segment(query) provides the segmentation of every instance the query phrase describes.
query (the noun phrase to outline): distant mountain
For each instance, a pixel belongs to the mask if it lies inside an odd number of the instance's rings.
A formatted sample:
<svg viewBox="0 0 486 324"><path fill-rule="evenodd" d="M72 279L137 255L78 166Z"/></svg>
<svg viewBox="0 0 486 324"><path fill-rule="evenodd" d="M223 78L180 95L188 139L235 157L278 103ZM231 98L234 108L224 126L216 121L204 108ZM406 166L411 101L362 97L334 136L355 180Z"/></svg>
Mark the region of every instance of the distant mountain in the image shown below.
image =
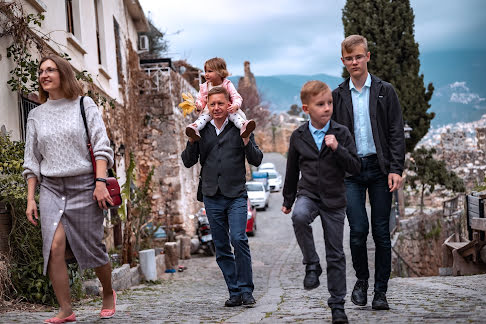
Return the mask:
<svg viewBox="0 0 486 324"><path fill-rule="evenodd" d="M486 57L486 50L475 51L469 50L430 52L421 54L421 71L424 75L425 86L431 81L435 88L430 110L436 113L436 117L432 120L432 125L437 127L442 125L460 122L468 122L479 120L486 112L486 61L482 58ZM288 111L292 104L300 104L300 89L305 82L311 80L320 80L327 83L333 89L342 82L342 78L323 74L313 75L290 75L256 76L257 85L264 101L268 102L271 111L275 112ZM231 80L237 88L239 76L232 76Z"/></svg>
<svg viewBox="0 0 486 324"><path fill-rule="evenodd" d="M269 107L272 112L278 112L289 111L291 104L301 104L300 99L300 90L304 83L311 80L319 80L325 82L332 90L342 82L342 78L332 76L324 74L317 74L315 75L285 75L263 76L255 76L258 88L263 101L269 104ZM237 88L240 76L233 76L229 78Z"/></svg>

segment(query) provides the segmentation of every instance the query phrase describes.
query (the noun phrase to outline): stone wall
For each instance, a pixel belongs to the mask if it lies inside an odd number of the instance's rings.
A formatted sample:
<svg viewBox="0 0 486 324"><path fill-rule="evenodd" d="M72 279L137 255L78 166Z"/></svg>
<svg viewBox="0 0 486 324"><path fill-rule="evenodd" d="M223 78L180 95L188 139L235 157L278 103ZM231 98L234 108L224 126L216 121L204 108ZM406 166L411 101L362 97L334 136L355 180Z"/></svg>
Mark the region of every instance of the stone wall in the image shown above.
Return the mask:
<svg viewBox="0 0 486 324"><path fill-rule="evenodd" d="M288 151L290 137L293 131L301 125L302 121L285 113L281 113L276 115L273 115L271 120L266 127L262 128L257 127L255 134L255 139L260 148L264 152L277 152L286 155Z"/></svg>
<svg viewBox="0 0 486 324"><path fill-rule="evenodd" d="M161 87L158 93L148 92L140 97L141 103L145 108L145 125L141 130L141 143L139 148L136 152L136 158L142 181L153 167L155 184L152 197L152 208L153 216L164 225L178 232L184 232L190 235L195 233L194 223L187 217L195 213L203 205L196 200L196 193L198 181L199 169L198 165L188 169L184 167L180 156L186 145L185 126L198 117L191 115L183 118L182 112L177 106L181 100L181 92L191 92L195 96L195 89L177 73L169 69L162 74L159 80Z"/></svg>
<svg viewBox="0 0 486 324"><path fill-rule="evenodd" d="M452 234L456 232L460 232L460 221L462 212L458 212L448 217L444 217L442 211L434 211L429 213L417 214L414 216L400 221L400 232L396 233L392 241L394 252L392 252L392 274L396 276L410 277L423 276L437 276L442 263L442 255L441 248L444 241Z"/></svg>

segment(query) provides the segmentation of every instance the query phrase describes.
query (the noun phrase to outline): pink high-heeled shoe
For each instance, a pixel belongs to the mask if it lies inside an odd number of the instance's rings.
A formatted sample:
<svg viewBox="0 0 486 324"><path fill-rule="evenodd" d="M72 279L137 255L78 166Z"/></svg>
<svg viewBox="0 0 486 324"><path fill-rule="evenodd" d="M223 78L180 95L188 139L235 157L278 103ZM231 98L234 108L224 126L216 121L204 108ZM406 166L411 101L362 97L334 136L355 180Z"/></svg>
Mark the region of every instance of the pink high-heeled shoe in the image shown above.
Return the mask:
<svg viewBox="0 0 486 324"><path fill-rule="evenodd" d="M113 289L113 298L114 304L113 309L102 309L100 313L100 318L105 319L113 317L115 314L117 296L115 291Z"/></svg>
<svg viewBox="0 0 486 324"><path fill-rule="evenodd" d="M76 317L74 313L73 312L70 316L63 318L58 318L56 317L50 318L44 321L44 323L52 323L56 324L63 323L76 323Z"/></svg>

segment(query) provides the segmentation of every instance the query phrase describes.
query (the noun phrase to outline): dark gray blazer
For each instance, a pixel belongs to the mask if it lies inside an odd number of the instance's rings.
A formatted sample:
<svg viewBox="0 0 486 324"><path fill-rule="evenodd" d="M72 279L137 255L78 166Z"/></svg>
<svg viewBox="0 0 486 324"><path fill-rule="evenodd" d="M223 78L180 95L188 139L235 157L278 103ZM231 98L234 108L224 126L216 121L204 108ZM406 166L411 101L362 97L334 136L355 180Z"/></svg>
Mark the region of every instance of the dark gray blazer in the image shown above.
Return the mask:
<svg viewBox="0 0 486 324"><path fill-rule="evenodd" d="M263 158L263 154L258 147L255 142L253 133L251 134L249 143L245 146L240 136L240 131L230 120L221 134L217 137L215 128L210 122L200 131L201 141L192 143L188 142L186 148L181 155L185 167L189 168L196 164L200 159L204 164L202 170L202 192L204 196L213 196L217 194L218 189L223 196L231 198L236 198L246 194L246 177L245 156L249 163L255 166L259 166Z"/></svg>
<svg viewBox="0 0 486 324"><path fill-rule="evenodd" d="M404 130L401 107L396 92L391 84L382 80L371 74L370 102L369 103L370 117L373 136L380 168L385 175L389 173L395 173L401 175L404 169L405 148ZM345 126L349 129L354 139L354 117L352 101L348 78L342 83L332 92L334 109L332 119Z"/></svg>
<svg viewBox="0 0 486 324"><path fill-rule="evenodd" d="M286 174L283 192L284 199L283 206L291 209L297 195L303 195L315 200L321 201L325 207L330 209L341 208L346 205L344 178L346 173L353 175L360 173L360 162L357 156L354 140L346 127L331 120L330 126L326 135L334 134L339 144L335 152L323 143L319 151L312 135L309 130L308 121L302 125L291 134L287 162Z"/></svg>

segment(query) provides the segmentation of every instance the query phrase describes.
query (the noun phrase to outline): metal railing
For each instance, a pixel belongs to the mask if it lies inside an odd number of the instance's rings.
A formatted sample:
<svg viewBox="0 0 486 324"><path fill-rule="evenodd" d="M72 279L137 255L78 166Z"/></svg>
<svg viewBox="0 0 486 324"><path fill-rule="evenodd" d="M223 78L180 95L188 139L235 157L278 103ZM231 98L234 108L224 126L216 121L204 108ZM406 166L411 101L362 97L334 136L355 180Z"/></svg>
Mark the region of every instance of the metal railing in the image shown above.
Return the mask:
<svg viewBox="0 0 486 324"><path fill-rule="evenodd" d="M19 101L21 119L20 117L21 126L20 124L21 133L21 137L24 142L25 140L27 128L27 121L29 112L38 106L39 106L39 104L24 97L20 96Z"/></svg>
<svg viewBox="0 0 486 324"><path fill-rule="evenodd" d="M143 91L150 93L161 93L168 85L168 91L170 94L172 90L171 81L171 72L169 67L165 66L161 66L157 64L148 64L141 66L149 78L143 80L141 87Z"/></svg>

